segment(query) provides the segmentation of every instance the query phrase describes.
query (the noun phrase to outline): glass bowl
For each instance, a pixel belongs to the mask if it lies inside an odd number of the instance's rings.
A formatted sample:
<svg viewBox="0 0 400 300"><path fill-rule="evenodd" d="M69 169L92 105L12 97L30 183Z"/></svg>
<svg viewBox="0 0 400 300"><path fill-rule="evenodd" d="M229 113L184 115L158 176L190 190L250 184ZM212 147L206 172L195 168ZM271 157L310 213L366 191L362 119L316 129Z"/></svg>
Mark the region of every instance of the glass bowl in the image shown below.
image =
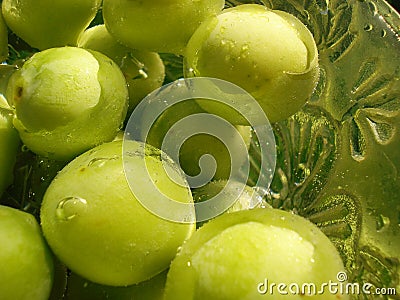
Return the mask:
<svg viewBox="0 0 400 300"><path fill-rule="evenodd" d="M274 178L266 196L267 202L273 207L291 211L307 218L319 226L338 248L344 261L349 283L369 283L378 288L383 288L393 295L353 295L353 299L400 299L400 80L400 15L383 0L256 0L226 1L227 7L248 3L262 4L273 9L284 10L296 16L311 30L317 43L321 70L319 83L313 95L301 111L284 121L273 124L277 147L277 164ZM0 203L18 207L37 215L40 207L40 200L46 187L62 165L35 156L23 147L19 154L15 174L16 181L3 196ZM167 71L166 84L182 76L182 58L163 53ZM10 34L10 53L13 63L17 64L34 50ZM251 148L253 174L259 171L257 143L253 142ZM0 88L4 91L4 82L14 67L2 66ZM65 279L65 271L61 266L55 288L62 290ZM51 299L60 299L62 293L55 291ZM255 184L250 177L249 184Z"/></svg>
<svg viewBox="0 0 400 300"><path fill-rule="evenodd" d="M239 1L261 3L273 9L284 10L298 17L311 30L318 45L321 71L319 84L306 106L299 112L285 121L274 124L278 153L277 166L267 201L274 207L290 210L307 218L318 225L334 243L341 253L347 270L349 282L370 283L376 287L388 289L393 294L396 288L396 295L354 295L356 299L400 299L400 141L400 15L384 1L376 0L264 0L260 1Z"/></svg>

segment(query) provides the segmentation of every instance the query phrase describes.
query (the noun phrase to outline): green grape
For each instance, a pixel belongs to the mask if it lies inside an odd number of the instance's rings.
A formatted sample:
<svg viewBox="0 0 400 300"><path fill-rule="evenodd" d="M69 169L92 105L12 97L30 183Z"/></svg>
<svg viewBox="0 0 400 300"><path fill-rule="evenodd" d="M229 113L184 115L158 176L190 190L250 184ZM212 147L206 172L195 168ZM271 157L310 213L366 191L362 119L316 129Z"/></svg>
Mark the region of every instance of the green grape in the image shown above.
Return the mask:
<svg viewBox="0 0 400 300"><path fill-rule="evenodd" d="M20 141L18 133L15 129L12 124L12 113L8 110L0 107L0 196L2 195L7 186L11 184L13 180L13 168L16 160L16 156L18 148Z"/></svg>
<svg viewBox="0 0 400 300"><path fill-rule="evenodd" d="M41 50L49 48L69 45L70 46L75 46L79 36L86 28L94 18L101 4L102 0L60 0L56 1L46 0L37 1L33 0L2 0L2 10L6 23L12 31L33 47Z"/></svg>
<svg viewBox="0 0 400 300"><path fill-rule="evenodd" d="M103 14L105 25L112 35L120 42L134 49L141 49L158 52L182 54L189 39L199 25L210 16L214 16L223 9L225 0L216 0L212 1L208 0L155 0L151 1L125 0L103 0Z"/></svg>
<svg viewBox="0 0 400 300"><path fill-rule="evenodd" d="M204 22L196 31L191 38L187 46L184 63L186 77L200 76L220 78L236 84L251 94L259 103L265 112L270 122L274 122L285 119L300 109L312 93L319 78L318 54L315 42L311 33L297 18L285 12L269 9L263 5L247 4L224 10L220 15ZM221 105L210 105L205 103L201 106L209 112L220 111L226 109ZM245 107L246 103L237 104ZM231 109L225 114L231 114Z"/></svg>
<svg viewBox="0 0 400 300"><path fill-rule="evenodd" d="M45 193L41 210L41 219L44 235L55 255L74 272L95 283L114 286L123 286L135 284L149 279L166 269L175 255L178 247L192 234L196 224L174 223L158 217L145 209L132 192L126 178L122 157L122 140L106 143L86 152L69 163L55 178ZM167 175L160 157L160 150L136 141L124 141L130 145L129 166L137 176L136 180L139 185L146 185L147 175L145 170L140 168L141 155L137 154L140 147L145 147L147 170L159 190L170 198L179 202L192 203L193 201L189 188L175 182ZM156 202L160 196L149 191L147 196ZM182 178L181 173L176 173L176 178Z"/></svg>
<svg viewBox="0 0 400 300"><path fill-rule="evenodd" d="M0 58L1 62L4 62L6 59L8 55L8 30L6 24L5 24L3 15L0 10Z"/></svg>
<svg viewBox="0 0 400 300"><path fill-rule="evenodd" d="M148 280L135 285L123 287L115 287L96 284L89 281L73 273L68 278L66 293L64 300L130 300L134 299L147 300L162 300L167 273L167 270L166 270Z"/></svg>
<svg viewBox="0 0 400 300"><path fill-rule="evenodd" d="M215 180L217 181L212 181L205 185L201 187L197 188L192 191L193 198L195 202L201 202L206 201L210 199L220 193L223 193L224 197L233 198L237 198L237 200L232 206L228 208L226 212L228 213L255 208L256 207L264 207L269 206L266 202L262 200L262 196L255 190L248 185L244 185L244 190L242 191L243 184L239 182L234 181L231 186L227 187L227 180ZM226 186L227 190L223 190Z"/></svg>
<svg viewBox="0 0 400 300"><path fill-rule="evenodd" d="M97 25L86 30L80 37L77 46L98 51L106 55L113 60L121 69L127 81L129 93L129 112L133 111L137 104L148 94L162 85L165 75L165 68L163 62L158 54L154 52L139 50L134 50L117 43L107 30L104 25Z"/></svg>
<svg viewBox="0 0 400 300"><path fill-rule="evenodd" d="M192 189L192 193L195 203L207 201L208 200L216 202L223 205L231 201L231 199L237 199L230 207L226 206L227 210L223 213L230 213L238 211L252 209L258 207L272 207L262 199L262 195L254 189L247 185L233 179L229 184L227 180L216 180L210 182L203 186L198 188ZM196 227L200 227L207 222L198 222ZM221 197L218 201L214 198L215 196Z"/></svg>
<svg viewBox="0 0 400 300"><path fill-rule="evenodd" d="M19 131L21 139L28 148L37 154L59 160L67 160L101 143L113 140L122 124L126 114L128 93L125 78L116 64L110 59L99 52L72 47L46 49L34 55L18 70L13 74L7 88L7 99L15 109L14 127Z"/></svg>
<svg viewBox="0 0 400 300"><path fill-rule="evenodd" d="M203 133L199 133L188 138L181 146L179 150L179 162L181 167L186 174L190 176L195 176L199 174L201 170L199 164L200 158L205 154L211 154L214 158L216 162L216 167L215 174L211 177L216 180L229 178L231 171L231 160L230 151L234 152L238 149L228 149L219 138ZM161 149L163 143L167 133L175 123L187 117L204 112L197 103L195 99L184 101L173 105L165 110L158 118L153 125L147 137L146 142L155 147ZM248 126L237 126L236 129L239 135L229 137L232 144L237 145L242 142L249 148L251 137L251 128ZM195 121L191 121L191 125L200 129L204 128L201 119L199 122ZM240 164L245 163L246 157L241 157Z"/></svg>
<svg viewBox="0 0 400 300"><path fill-rule="evenodd" d="M0 299L37 300L48 300L53 282L53 258L42 236L41 230L39 225L33 216L29 214L16 209L0 205L0 243L1 247L0 256L0 272L1 276L0 285Z"/></svg>
<svg viewBox="0 0 400 300"><path fill-rule="evenodd" d="M225 214L210 221L199 229L184 245L172 263L168 274L164 300L200 299L302 299L306 296L315 299L348 299L346 295L336 294L330 294L327 289L323 294L308 295L292 294L280 295L276 289L272 295L271 290L265 291L265 282L288 285L314 283L318 288L323 284L330 281L338 283L337 274L344 270L343 263L335 247L323 233L316 226L300 216L280 210L260 208L246 210Z"/></svg>

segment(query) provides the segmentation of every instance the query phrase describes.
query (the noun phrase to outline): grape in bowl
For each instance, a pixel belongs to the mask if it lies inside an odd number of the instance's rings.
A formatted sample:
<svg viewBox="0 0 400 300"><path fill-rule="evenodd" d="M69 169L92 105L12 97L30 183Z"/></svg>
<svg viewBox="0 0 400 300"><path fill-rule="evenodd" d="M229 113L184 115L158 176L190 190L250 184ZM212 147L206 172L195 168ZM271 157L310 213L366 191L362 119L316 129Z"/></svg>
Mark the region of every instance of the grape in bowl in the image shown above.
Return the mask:
<svg viewBox="0 0 400 300"><path fill-rule="evenodd" d="M31 150L37 154L59 160L68 160L85 151L101 143L112 141L121 127L127 111L128 92L125 79L119 67L109 58L99 52L73 47L61 47L48 49L34 54L11 77L7 87L6 98L15 111L13 123L25 145Z"/></svg>

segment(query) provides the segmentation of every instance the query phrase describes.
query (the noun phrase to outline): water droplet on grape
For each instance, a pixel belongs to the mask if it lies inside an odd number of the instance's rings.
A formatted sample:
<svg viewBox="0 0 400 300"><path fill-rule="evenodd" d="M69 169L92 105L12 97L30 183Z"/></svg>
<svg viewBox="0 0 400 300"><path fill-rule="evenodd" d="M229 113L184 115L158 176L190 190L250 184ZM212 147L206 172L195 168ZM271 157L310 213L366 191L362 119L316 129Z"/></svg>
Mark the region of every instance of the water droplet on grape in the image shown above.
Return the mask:
<svg viewBox="0 0 400 300"><path fill-rule="evenodd" d="M85 212L87 207L87 202L86 200L79 197L69 197L62 199L58 204L55 211L56 218L61 221L68 221Z"/></svg>
<svg viewBox="0 0 400 300"><path fill-rule="evenodd" d="M241 50L244 51L248 51L249 50L249 46L250 45L246 44L242 46Z"/></svg>
<svg viewBox="0 0 400 300"><path fill-rule="evenodd" d="M116 160L119 158L117 157L113 157L111 158L95 158L90 161L87 165L88 167L95 166L100 167L104 166L105 163L109 161Z"/></svg>
<svg viewBox="0 0 400 300"><path fill-rule="evenodd" d="M12 15L16 16L18 19L19 15L19 12L17 8L18 7L12 6L9 10L9 14Z"/></svg>

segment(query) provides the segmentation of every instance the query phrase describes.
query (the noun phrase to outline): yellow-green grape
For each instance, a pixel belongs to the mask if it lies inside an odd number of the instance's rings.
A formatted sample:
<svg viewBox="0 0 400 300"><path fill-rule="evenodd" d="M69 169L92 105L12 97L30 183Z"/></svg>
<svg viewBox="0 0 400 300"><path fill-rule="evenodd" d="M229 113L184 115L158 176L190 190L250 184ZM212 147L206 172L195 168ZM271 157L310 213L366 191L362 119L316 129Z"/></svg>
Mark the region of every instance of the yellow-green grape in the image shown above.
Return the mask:
<svg viewBox="0 0 400 300"><path fill-rule="evenodd" d="M228 180L215 180L217 181L212 181L205 185L201 187L192 190L193 198L195 202L201 202L206 201L217 195L221 193L226 197L233 198L237 198L237 201L230 207L225 211L228 213L234 212L242 210L252 209L258 207L265 207L269 206L264 200L263 202L262 196L255 190L249 186L235 181L231 183L231 186L227 187ZM226 187L225 191L223 189Z"/></svg>
<svg viewBox="0 0 400 300"><path fill-rule="evenodd" d="M41 219L44 235L55 255L72 271L95 283L114 286L123 286L135 284L149 279L167 269L178 248L193 232L195 224L170 222L155 215L142 206L129 187L124 170L122 155L122 140L103 144L86 152L69 163L55 178L45 193L41 209ZM140 166L143 157L137 154L140 147L145 147L147 170L159 190L170 198L182 203L192 203L193 201L189 187L178 184L169 177L164 169L159 150L135 141L125 141L130 147L131 153L128 157L129 167L137 173L136 180L140 186L147 184L148 175ZM160 195L149 192L147 197L156 202ZM182 174L177 172L175 178L183 178Z"/></svg>
<svg viewBox="0 0 400 300"><path fill-rule="evenodd" d="M221 14L205 22L198 28L189 41L185 54L185 77L199 76L220 78L231 82L241 87L251 94L259 103L265 112L270 122L274 122L285 119L300 109L312 94L319 77L318 54L315 42L311 33L297 18L285 12L269 9L263 5L247 4L224 10ZM221 106L216 108L205 103L202 107L208 111L225 109ZM239 106L245 107L246 103L238 103Z"/></svg>
<svg viewBox="0 0 400 300"><path fill-rule="evenodd" d="M5 189L12 183L13 179L13 169L16 159L17 150L20 143L18 133L13 126L12 123L13 114L7 109L0 108L0 197Z"/></svg>
<svg viewBox="0 0 400 300"><path fill-rule="evenodd" d="M1 276L0 285L0 299L36 300L48 300L53 282L53 259L50 251L45 242L39 225L33 216L29 214L10 207L0 206L0 243L1 247L0 256L0 272Z"/></svg>
<svg viewBox="0 0 400 300"><path fill-rule="evenodd" d="M116 64L110 59L99 52L73 47L51 48L35 54L18 70L13 74L7 88L7 99L15 109L14 127L19 131L21 139L28 148L37 154L59 160L67 160L101 143L113 140L119 130L126 115L128 94L125 78Z"/></svg>
<svg viewBox="0 0 400 300"><path fill-rule="evenodd" d="M229 150L219 138L203 133L199 133L188 138L181 146L179 150L179 162L180 166L187 175L192 176L197 176L200 172L199 159L206 154L211 154L216 161L216 171L212 178L216 180L229 178L231 171L231 156ZM194 99L184 101L173 105L165 110L154 123L147 137L146 142L157 148L161 148L167 133L175 123L187 117L204 112ZM241 141L249 148L251 137L251 128L248 126L237 126L236 129L239 135L230 137L232 144L237 144ZM197 128L200 130L205 127L200 123ZM246 161L246 157L242 157L242 163ZM194 120L191 125L196 126ZM231 152L236 150L230 149Z"/></svg>
<svg viewBox="0 0 400 300"><path fill-rule="evenodd" d="M167 274L167 270L166 270L148 280L135 285L132 285L124 287L115 287L96 284L89 281L73 273L68 278L66 293L63 299L66 300L130 300L134 299L145 300L162 300L165 284Z"/></svg>
<svg viewBox="0 0 400 300"><path fill-rule="evenodd" d="M0 62L1 62L5 61L8 55L8 30L6 25L4 21L3 15L0 10Z"/></svg>
<svg viewBox="0 0 400 300"><path fill-rule="evenodd" d="M271 207L268 203L264 201L261 194L254 189L249 186L242 183L238 181L231 181L228 186L228 180L214 180L199 188L192 189L193 198L196 203L203 202L208 200L213 201L212 198L217 196L221 197L219 201L230 201L230 199L237 199L229 208L228 206L224 213L230 213L243 210L253 209L259 207ZM198 222L196 227L200 227L206 222Z"/></svg>
<svg viewBox="0 0 400 300"><path fill-rule="evenodd" d="M134 50L117 43L115 39L111 36L104 25L97 25L86 30L80 37L77 46L98 51L110 57L121 69L127 81L129 93L129 112L133 111L137 104L148 94L162 85L165 77L165 68L163 62L157 53L143 50Z"/></svg>
<svg viewBox="0 0 400 300"><path fill-rule="evenodd" d="M311 293L307 294L307 290L301 289L303 284L315 284L317 291L330 282L338 284L337 274L344 271L343 263L335 247L325 235L314 224L299 216L282 210L259 208L247 210L225 214L210 221L199 229L184 245L172 263L168 273L164 300L215 299L302 299L306 298L315 299L349 299L346 295L330 293L326 285L324 294ZM278 284L286 285L286 294L280 294L277 289ZM296 295L296 284L300 288ZM289 284L295 289L289 291Z"/></svg>
<svg viewBox="0 0 400 300"><path fill-rule="evenodd" d="M12 31L33 47L41 50L54 47L65 46L76 46L77 40L79 36L86 28L94 18L101 4L102 0L57 0L59 1L43 0L39 1L33 0L2 0L2 10L6 23Z"/></svg>
<svg viewBox="0 0 400 300"><path fill-rule="evenodd" d="M129 0L103 0L103 14L105 25L112 35L120 42L134 49L140 49L159 52L182 54L189 39L200 24L209 17L214 16L223 9L225 1L221 0L155 0L151 1Z"/></svg>

